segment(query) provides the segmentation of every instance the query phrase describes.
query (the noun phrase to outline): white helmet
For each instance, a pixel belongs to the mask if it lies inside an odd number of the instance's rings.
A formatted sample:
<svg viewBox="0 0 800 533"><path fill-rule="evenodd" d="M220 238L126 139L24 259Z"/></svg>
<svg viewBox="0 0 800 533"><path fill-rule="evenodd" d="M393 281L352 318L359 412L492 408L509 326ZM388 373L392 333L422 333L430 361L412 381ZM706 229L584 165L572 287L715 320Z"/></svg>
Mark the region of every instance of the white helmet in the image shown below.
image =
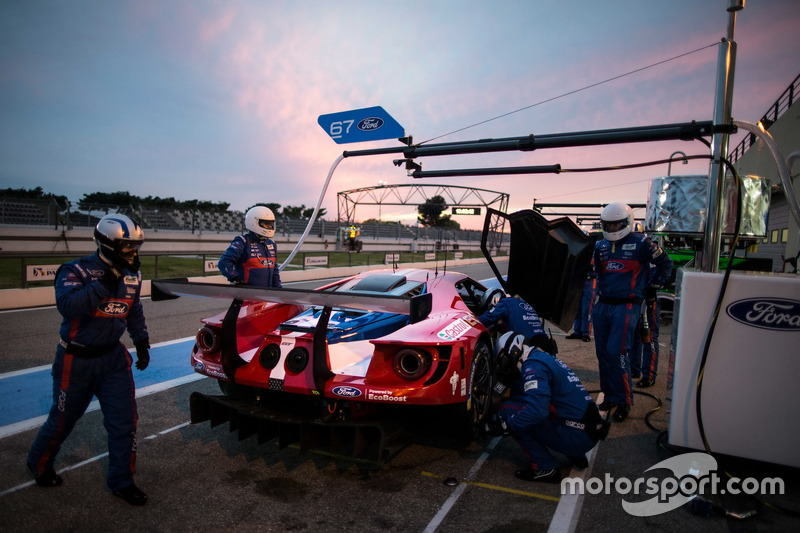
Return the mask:
<svg viewBox="0 0 800 533"><path fill-rule="evenodd" d="M138 255L139 249L144 241L144 233L140 225L125 215L117 214L108 214L101 218L97 224L94 233L94 239L98 246L98 251L111 262L123 261L129 264L133 265Z"/></svg>
<svg viewBox="0 0 800 533"><path fill-rule="evenodd" d="M524 335L513 331L508 331L499 337L495 344L495 351L498 368L504 371L509 371L516 366L525 351L526 345L526 339Z"/></svg>
<svg viewBox="0 0 800 533"><path fill-rule="evenodd" d="M245 228L262 238L273 238L275 231L275 217L271 209L264 206L254 206L245 213Z"/></svg>
<svg viewBox="0 0 800 533"><path fill-rule="evenodd" d="M601 218L602 232L605 239L612 242L621 240L631 233L633 228L634 216L632 208L628 205L622 202L615 202L606 206L601 213Z"/></svg>

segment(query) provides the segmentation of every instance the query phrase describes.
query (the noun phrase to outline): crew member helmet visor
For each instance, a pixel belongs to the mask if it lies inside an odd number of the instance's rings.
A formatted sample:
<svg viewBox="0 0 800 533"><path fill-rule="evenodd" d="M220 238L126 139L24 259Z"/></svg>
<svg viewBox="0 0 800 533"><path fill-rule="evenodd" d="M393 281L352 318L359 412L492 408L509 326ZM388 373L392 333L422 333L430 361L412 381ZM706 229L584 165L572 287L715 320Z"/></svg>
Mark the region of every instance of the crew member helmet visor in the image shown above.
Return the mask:
<svg viewBox="0 0 800 533"><path fill-rule="evenodd" d="M115 214L104 215L97 224L94 233L94 239L98 246L98 251L110 260L120 259L130 264L134 263L144 239L144 233L140 225L125 215Z"/></svg>

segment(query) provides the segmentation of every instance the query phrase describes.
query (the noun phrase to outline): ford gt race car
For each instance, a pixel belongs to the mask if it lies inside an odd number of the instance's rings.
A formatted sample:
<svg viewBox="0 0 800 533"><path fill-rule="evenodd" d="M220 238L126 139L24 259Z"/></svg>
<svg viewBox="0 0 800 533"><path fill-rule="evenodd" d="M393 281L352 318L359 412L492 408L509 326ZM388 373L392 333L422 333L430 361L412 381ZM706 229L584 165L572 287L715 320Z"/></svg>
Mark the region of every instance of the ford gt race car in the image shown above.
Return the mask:
<svg viewBox="0 0 800 533"><path fill-rule="evenodd" d="M490 288L458 272L409 269L368 271L314 290L260 288L251 286L192 283L182 280L154 280L154 300L185 295L234 298L229 311L203 320L190 356L194 371L218 380L224 397L211 397L195 394L192 399L192 421L231 422L231 429L242 429L244 416L258 419L252 431L262 430L265 422L315 426L403 418L403 414L421 409L443 414L461 428L479 424L489 411L492 391L491 334L476 318L505 294L500 288Z"/></svg>

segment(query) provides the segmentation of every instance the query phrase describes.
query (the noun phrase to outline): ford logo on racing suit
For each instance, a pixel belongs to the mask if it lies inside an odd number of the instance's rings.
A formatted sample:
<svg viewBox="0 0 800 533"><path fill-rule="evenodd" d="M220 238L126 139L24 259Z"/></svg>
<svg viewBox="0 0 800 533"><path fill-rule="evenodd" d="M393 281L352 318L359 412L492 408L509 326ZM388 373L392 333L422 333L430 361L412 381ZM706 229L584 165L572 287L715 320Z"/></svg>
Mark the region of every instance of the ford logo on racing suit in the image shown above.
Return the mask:
<svg viewBox="0 0 800 533"><path fill-rule="evenodd" d="M357 128L362 131L375 131L382 127L384 123L384 120L378 117L368 117L370 118L365 118L358 122Z"/></svg>
<svg viewBox="0 0 800 533"><path fill-rule="evenodd" d="M726 313L733 319L743 324L759 328L780 331L800 331L800 301L780 298L768 298L748 298L731 303L726 309Z"/></svg>
<svg viewBox="0 0 800 533"><path fill-rule="evenodd" d="M616 261L609 261L606 265L606 270L611 271L619 271L624 269L624 264Z"/></svg>
<svg viewBox="0 0 800 533"><path fill-rule="evenodd" d="M100 313L113 316L126 316L129 310L128 304L123 302L115 301L110 301L106 302L102 302L97 308Z"/></svg>
<svg viewBox="0 0 800 533"><path fill-rule="evenodd" d="M362 392L358 389L354 387L346 386L338 386L332 389L333 394L343 397L356 397L361 396Z"/></svg>

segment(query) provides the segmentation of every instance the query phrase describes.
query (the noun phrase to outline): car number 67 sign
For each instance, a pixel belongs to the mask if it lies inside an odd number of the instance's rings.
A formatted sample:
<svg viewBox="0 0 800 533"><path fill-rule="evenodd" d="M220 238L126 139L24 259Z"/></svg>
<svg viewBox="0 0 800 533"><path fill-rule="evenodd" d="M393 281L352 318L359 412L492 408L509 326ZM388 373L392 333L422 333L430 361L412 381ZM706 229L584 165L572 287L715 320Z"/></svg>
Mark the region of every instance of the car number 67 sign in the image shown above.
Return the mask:
<svg viewBox="0 0 800 533"><path fill-rule="evenodd" d="M318 116L318 123L337 144L379 140L405 137L405 129L380 106L365 108Z"/></svg>

